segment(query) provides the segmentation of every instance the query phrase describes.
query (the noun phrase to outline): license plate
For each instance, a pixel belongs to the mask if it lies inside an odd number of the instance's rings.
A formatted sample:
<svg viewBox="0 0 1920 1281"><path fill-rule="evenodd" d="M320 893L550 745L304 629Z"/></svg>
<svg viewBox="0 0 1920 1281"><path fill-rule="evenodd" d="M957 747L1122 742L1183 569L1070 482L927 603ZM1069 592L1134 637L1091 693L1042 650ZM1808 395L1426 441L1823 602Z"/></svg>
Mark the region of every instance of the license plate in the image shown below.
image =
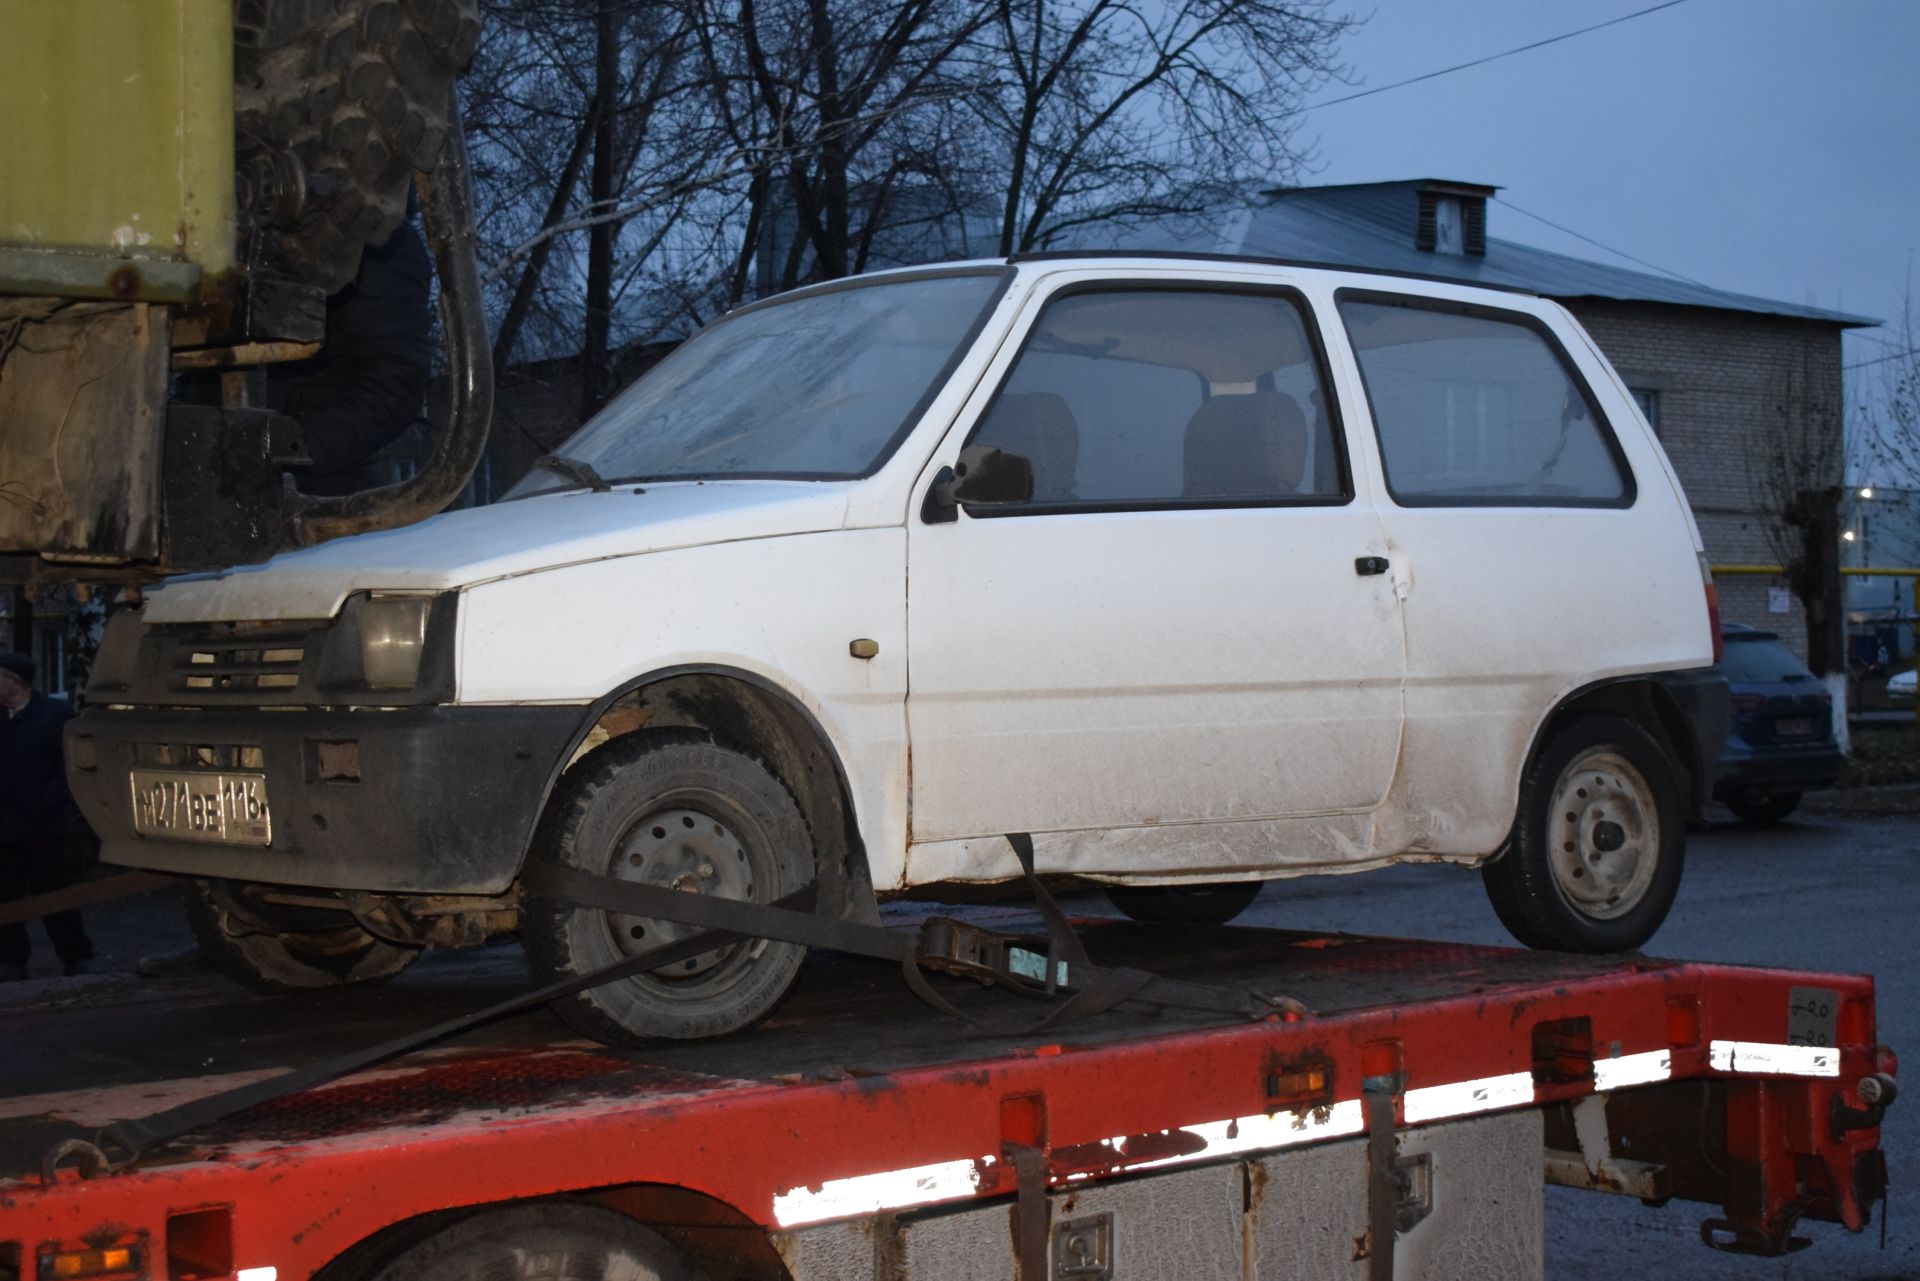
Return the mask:
<svg viewBox="0 0 1920 1281"><path fill-rule="evenodd" d="M221 772L136 770L130 775L135 831L144 836L234 844L263 846L271 843L271 820L265 775Z"/></svg>
<svg viewBox="0 0 1920 1281"><path fill-rule="evenodd" d="M1782 718L1775 721L1775 732L1778 737L1805 737L1810 736L1815 733L1812 718Z"/></svg>

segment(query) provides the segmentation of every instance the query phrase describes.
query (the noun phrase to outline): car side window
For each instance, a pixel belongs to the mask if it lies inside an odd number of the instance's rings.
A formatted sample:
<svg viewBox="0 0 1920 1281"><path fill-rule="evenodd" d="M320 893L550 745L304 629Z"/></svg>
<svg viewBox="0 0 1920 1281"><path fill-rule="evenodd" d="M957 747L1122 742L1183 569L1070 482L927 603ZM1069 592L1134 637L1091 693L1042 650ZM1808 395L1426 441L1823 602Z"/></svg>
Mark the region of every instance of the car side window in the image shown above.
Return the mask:
<svg viewBox="0 0 1920 1281"><path fill-rule="evenodd" d="M1526 315L1410 297L1342 291L1337 302L1361 371L1379 440L1388 490L1402 506L1629 506L1635 494L1632 479L1609 428L1567 358L1539 323Z"/></svg>
<svg viewBox="0 0 1920 1281"><path fill-rule="evenodd" d="M1323 376L1324 363L1302 305L1289 293L1123 287L1068 294L1049 302L995 398L966 443L998 447L1027 457L1034 469L1034 492L1030 503L975 514L1344 501L1350 492Z"/></svg>

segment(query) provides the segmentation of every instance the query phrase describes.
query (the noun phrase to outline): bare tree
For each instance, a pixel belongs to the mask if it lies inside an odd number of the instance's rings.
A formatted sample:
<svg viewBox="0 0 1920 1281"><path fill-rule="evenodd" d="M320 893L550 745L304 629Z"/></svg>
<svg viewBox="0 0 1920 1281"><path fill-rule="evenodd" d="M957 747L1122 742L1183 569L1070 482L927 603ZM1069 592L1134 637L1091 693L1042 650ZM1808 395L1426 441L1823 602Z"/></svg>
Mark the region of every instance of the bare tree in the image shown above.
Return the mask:
<svg viewBox="0 0 1920 1281"><path fill-rule="evenodd" d="M1188 0L1142 9L1102 0L498 0L465 93L498 363L580 354L585 413L611 393L616 351L683 334L744 297L885 265L1042 246L1089 221L1191 211L1238 180L1284 181L1303 158L1292 128L1301 95L1332 73L1331 53L1348 20L1328 13L1332 0Z"/></svg>
<svg viewBox="0 0 1920 1281"><path fill-rule="evenodd" d="M1857 365L1865 372L1854 404L1860 428L1860 459L1882 483L1909 489L1920 488L1920 324L1916 324L1914 295L1910 285L1902 296L1898 323L1882 341L1883 352Z"/></svg>
<svg viewBox="0 0 1920 1281"><path fill-rule="evenodd" d="M1251 178L1270 184L1289 180L1306 157L1295 133L1302 97L1340 70L1333 62L1335 47L1352 20L1330 12L1327 0L1175 0L1165 5L1135 6L1120 0L992 0L992 19L976 52L982 77L991 76L997 91L979 99L992 150L1006 157L999 250L1007 254L1047 247L1087 223L1196 212Z"/></svg>
<svg viewBox="0 0 1920 1281"><path fill-rule="evenodd" d="M587 352L584 371L589 411L608 393L611 350L646 325L645 300L630 296L692 197L725 173L724 140L705 118L705 87L689 63L688 13L682 5L621 0L558 0L551 4L496 5L479 58L465 85L481 217L482 249L497 316L495 363L505 366L531 336L533 355Z"/></svg>
<svg viewBox="0 0 1920 1281"><path fill-rule="evenodd" d="M938 179L958 155L953 143L962 102L983 88L955 74L989 14L980 0L691 0L714 105L735 153L752 167L742 205L745 221L730 280L735 298L746 292L750 261L761 259L772 287L786 288L807 279L830 279L862 270L904 203L902 191L940 191ZM914 203L917 216L927 217L923 198Z"/></svg>
<svg viewBox="0 0 1920 1281"><path fill-rule="evenodd" d="M1781 376L1768 394L1766 430L1760 450L1749 457L1750 487L1769 545L1782 569L1786 585L1800 603L1806 627L1808 667L1823 679L1834 696L1836 734L1846 746L1846 630L1840 561L1843 448L1841 403L1837 383L1831 389L1813 351L1807 350L1801 368Z"/></svg>

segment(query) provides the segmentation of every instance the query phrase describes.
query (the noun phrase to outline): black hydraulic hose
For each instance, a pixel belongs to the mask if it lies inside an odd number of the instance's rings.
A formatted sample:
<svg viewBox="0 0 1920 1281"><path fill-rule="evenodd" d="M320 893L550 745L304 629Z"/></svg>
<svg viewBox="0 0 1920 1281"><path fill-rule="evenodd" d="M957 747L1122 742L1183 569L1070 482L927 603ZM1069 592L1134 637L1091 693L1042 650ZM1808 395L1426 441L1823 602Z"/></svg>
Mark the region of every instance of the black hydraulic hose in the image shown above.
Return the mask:
<svg viewBox="0 0 1920 1281"><path fill-rule="evenodd" d="M432 172L416 175L426 236L435 261L440 290L439 307L448 366L448 419L420 470L407 481L339 497L296 496L292 512L295 542L308 545L337 537L407 524L442 511L467 485L487 443L494 402L494 376L482 293L476 261L474 218L468 156L456 94L450 91L447 137Z"/></svg>

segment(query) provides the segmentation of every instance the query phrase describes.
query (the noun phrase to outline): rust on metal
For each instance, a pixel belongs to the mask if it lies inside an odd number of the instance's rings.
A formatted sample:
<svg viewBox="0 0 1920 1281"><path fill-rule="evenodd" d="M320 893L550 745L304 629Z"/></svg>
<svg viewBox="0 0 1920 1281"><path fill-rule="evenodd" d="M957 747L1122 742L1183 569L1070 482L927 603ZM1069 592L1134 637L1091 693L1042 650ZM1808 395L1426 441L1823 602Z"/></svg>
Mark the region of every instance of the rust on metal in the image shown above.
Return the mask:
<svg viewBox="0 0 1920 1281"><path fill-rule="evenodd" d="M49 306L31 312L13 308L0 318L4 376L0 381L0 533L0 551L78 564L103 565L158 560L162 549L160 476L162 421L167 392L169 331L167 310L146 304Z"/></svg>

